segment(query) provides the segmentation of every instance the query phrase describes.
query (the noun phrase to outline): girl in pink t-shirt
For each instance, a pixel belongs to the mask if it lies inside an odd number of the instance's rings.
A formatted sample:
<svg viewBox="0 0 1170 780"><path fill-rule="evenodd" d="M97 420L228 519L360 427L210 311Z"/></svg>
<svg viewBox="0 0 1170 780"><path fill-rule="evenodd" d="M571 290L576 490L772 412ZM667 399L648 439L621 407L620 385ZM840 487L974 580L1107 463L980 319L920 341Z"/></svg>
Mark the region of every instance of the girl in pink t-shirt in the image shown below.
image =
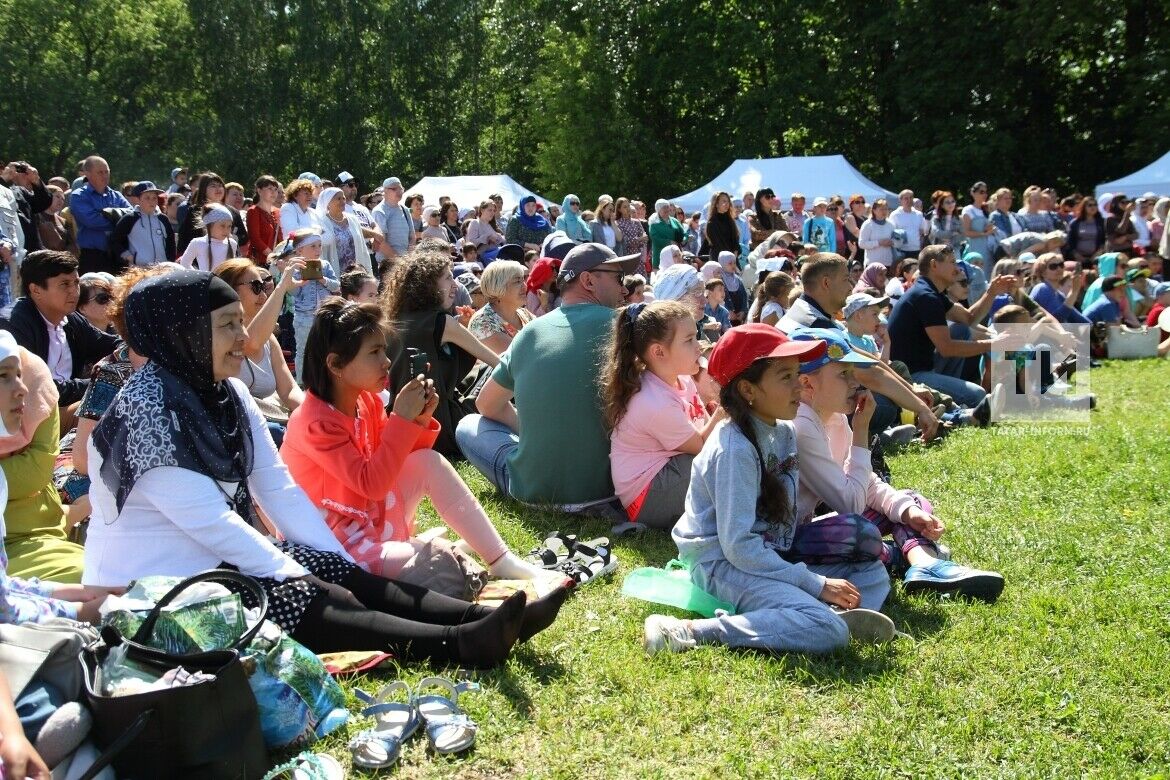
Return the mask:
<svg viewBox="0 0 1170 780"><path fill-rule="evenodd" d="M614 485L631 521L670 530L682 513L689 482L691 462L722 415L718 409L712 417L701 400L693 375L699 371L700 346L697 339L696 324L690 309L675 301L659 301L648 304L634 304L619 310L612 337L603 390L606 423L611 432L611 472Z"/></svg>

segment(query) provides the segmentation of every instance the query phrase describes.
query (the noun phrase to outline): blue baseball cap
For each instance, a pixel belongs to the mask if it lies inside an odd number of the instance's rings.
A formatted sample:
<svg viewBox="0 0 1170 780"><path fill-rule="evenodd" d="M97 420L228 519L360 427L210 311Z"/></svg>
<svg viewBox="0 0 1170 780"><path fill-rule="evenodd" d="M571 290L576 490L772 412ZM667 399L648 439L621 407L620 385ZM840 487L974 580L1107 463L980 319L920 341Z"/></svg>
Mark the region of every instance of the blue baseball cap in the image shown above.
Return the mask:
<svg viewBox="0 0 1170 780"><path fill-rule="evenodd" d="M297 178L304 179L309 181L315 185L321 185L321 178L314 173L306 171L301 173Z"/></svg>
<svg viewBox="0 0 1170 780"><path fill-rule="evenodd" d="M823 341L826 345L826 350L820 355L800 364L800 374L811 373L832 362L846 363L866 366L876 364L876 361L855 351L847 339L844 331L826 328L807 328L801 327L789 335L791 339L797 341Z"/></svg>
<svg viewBox="0 0 1170 780"><path fill-rule="evenodd" d="M1164 281L1159 283L1154 287L1153 294L1155 298L1159 297L1164 294L1170 292L1170 281Z"/></svg>

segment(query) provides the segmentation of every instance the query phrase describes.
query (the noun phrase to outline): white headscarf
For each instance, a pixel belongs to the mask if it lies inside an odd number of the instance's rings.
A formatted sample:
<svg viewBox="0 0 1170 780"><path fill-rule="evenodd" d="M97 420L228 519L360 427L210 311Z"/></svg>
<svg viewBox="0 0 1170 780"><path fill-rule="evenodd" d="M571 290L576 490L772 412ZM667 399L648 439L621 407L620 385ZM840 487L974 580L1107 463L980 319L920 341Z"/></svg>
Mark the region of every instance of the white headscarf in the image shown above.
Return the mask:
<svg viewBox="0 0 1170 780"><path fill-rule="evenodd" d="M316 210L321 220L321 224L327 224L323 221L328 217L328 205L336 195L342 195L344 199L344 194L340 188L335 187L331 187L324 190L318 198ZM343 205L343 216L345 214Z"/></svg>
<svg viewBox="0 0 1170 780"><path fill-rule="evenodd" d="M654 291L655 300L683 300L689 292L702 287L703 282L699 272L690 265L679 263L673 265L660 275L654 285Z"/></svg>

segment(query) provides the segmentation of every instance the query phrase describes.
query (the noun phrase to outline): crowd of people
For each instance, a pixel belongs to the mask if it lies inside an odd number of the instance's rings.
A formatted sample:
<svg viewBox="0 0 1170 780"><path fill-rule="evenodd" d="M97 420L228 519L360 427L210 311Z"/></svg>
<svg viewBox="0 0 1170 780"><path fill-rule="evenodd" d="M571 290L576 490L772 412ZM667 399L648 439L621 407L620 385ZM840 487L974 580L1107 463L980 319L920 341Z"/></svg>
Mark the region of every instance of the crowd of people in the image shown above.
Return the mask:
<svg viewBox="0 0 1170 780"><path fill-rule="evenodd" d="M574 581L510 550L452 463L466 459L501 493L522 503L610 518L614 533L669 532L695 586L735 606L735 613L695 621L651 614L641 639L650 653L713 644L820 653L850 641L890 639L895 626L880 610L895 578L908 593L950 593L995 602L1005 584L1001 575L956 563L940 539L947 527L925 496L892 486L880 454L887 446L997 422L1004 394L1029 392L1027 371L1009 388L991 381L990 356L1013 351L1040 358L1039 394L1061 407L1095 406L1095 398L1059 395L1078 367L1069 327L1095 323L1155 326L1170 300L1161 260L1170 255L1169 198L1081 197L1029 186L1013 211L1013 192L977 182L964 206L952 192L933 192L927 209L906 189L893 210L885 199L791 196L787 211L772 189L714 195L704 213L604 195L588 210L575 194L549 207L528 196L510 210L498 194L472 205L410 197L394 175L366 196L348 171L329 181L307 171L286 185L266 174L250 187L176 167L165 189L145 180L112 187L110 166L96 154L79 163L78 179L47 181L27 162L8 163L0 190L0 395L5 565L0 601L7 623L64 616L97 622L102 601L145 575L184 576L227 565L257 579L268 594L274 622L313 651L391 650L404 659L489 667L505 662L514 647L552 624ZM539 598L519 590L495 610L474 603L476 572L539 583ZM425 496L462 547L419 536L415 510ZM1007 325L1029 328L1023 342Z"/></svg>

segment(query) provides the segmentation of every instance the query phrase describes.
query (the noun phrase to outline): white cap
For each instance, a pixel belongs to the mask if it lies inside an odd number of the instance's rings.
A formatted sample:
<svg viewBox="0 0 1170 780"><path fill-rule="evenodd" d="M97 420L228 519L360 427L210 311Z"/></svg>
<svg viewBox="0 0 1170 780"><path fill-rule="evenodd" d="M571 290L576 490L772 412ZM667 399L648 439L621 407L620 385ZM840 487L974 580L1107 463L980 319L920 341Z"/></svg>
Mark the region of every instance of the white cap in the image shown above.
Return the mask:
<svg viewBox="0 0 1170 780"><path fill-rule="evenodd" d="M861 309L870 306L878 305L879 306L887 304L891 300L887 297L875 297L865 293L856 293L848 296L843 311L843 316L847 319Z"/></svg>

